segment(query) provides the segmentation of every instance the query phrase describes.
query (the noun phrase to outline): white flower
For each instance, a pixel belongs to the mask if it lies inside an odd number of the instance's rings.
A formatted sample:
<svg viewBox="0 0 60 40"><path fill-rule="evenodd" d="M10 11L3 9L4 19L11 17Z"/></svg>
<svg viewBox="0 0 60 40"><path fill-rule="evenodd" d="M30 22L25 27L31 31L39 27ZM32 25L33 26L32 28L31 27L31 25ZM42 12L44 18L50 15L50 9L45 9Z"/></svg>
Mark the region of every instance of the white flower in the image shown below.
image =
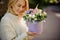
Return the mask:
<svg viewBox="0 0 60 40"><path fill-rule="evenodd" d="M34 16L36 15L32 15L32 18L36 17Z"/></svg>
<svg viewBox="0 0 60 40"><path fill-rule="evenodd" d="M29 15L30 18L32 15Z"/></svg>
<svg viewBox="0 0 60 40"><path fill-rule="evenodd" d="M37 18L34 18L34 20L37 20Z"/></svg>
<svg viewBox="0 0 60 40"><path fill-rule="evenodd" d="M45 15L48 15L46 14L48 13L44 12Z"/></svg>

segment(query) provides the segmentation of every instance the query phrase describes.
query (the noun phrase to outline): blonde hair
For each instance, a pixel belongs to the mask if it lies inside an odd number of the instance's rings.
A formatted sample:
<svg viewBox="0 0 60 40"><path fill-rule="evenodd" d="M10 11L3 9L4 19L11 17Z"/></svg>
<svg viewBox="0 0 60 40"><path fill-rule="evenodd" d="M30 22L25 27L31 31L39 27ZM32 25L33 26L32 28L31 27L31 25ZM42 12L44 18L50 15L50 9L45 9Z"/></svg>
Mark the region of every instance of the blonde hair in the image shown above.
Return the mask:
<svg viewBox="0 0 60 40"><path fill-rule="evenodd" d="M12 6L13 5L15 5L18 0L9 0L8 5L8 12L9 12L13 13ZM26 1L26 10L28 10L29 9L28 0L23 0Z"/></svg>

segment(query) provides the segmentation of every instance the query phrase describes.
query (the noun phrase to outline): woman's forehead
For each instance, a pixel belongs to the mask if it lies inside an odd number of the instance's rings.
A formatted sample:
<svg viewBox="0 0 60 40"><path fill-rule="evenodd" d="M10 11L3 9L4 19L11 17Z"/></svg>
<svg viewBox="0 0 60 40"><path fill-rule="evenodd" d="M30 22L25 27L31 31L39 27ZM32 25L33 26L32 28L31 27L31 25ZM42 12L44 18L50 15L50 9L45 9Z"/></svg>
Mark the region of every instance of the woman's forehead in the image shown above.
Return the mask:
<svg viewBox="0 0 60 40"><path fill-rule="evenodd" d="M19 0L17 1L21 4L25 4L25 0Z"/></svg>
<svg viewBox="0 0 60 40"><path fill-rule="evenodd" d="M26 3L26 1L24 0L18 0L17 2L23 5L27 4Z"/></svg>

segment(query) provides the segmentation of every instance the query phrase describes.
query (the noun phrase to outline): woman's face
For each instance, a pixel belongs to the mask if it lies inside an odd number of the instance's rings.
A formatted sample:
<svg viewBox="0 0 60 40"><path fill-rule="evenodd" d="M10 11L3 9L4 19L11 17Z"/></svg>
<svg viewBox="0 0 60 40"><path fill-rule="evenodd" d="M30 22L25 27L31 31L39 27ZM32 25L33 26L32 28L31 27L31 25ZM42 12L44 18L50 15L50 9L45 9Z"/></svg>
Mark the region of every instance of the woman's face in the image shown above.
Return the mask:
<svg viewBox="0 0 60 40"><path fill-rule="evenodd" d="M13 10L15 13L16 14L23 15L23 14L26 10L26 1L24 0L18 0L16 4L14 5L13 6Z"/></svg>

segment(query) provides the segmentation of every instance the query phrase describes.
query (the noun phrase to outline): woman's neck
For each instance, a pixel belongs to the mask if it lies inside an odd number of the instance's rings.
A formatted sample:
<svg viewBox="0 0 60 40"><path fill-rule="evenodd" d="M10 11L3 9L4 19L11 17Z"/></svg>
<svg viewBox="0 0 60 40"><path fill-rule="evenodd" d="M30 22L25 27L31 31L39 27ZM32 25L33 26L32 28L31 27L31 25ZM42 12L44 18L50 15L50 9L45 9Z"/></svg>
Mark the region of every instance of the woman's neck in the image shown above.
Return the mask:
<svg viewBox="0 0 60 40"><path fill-rule="evenodd" d="M19 19L23 18L24 13L22 13L16 14L15 12L7 11L10 13L16 16L18 16L18 20Z"/></svg>

